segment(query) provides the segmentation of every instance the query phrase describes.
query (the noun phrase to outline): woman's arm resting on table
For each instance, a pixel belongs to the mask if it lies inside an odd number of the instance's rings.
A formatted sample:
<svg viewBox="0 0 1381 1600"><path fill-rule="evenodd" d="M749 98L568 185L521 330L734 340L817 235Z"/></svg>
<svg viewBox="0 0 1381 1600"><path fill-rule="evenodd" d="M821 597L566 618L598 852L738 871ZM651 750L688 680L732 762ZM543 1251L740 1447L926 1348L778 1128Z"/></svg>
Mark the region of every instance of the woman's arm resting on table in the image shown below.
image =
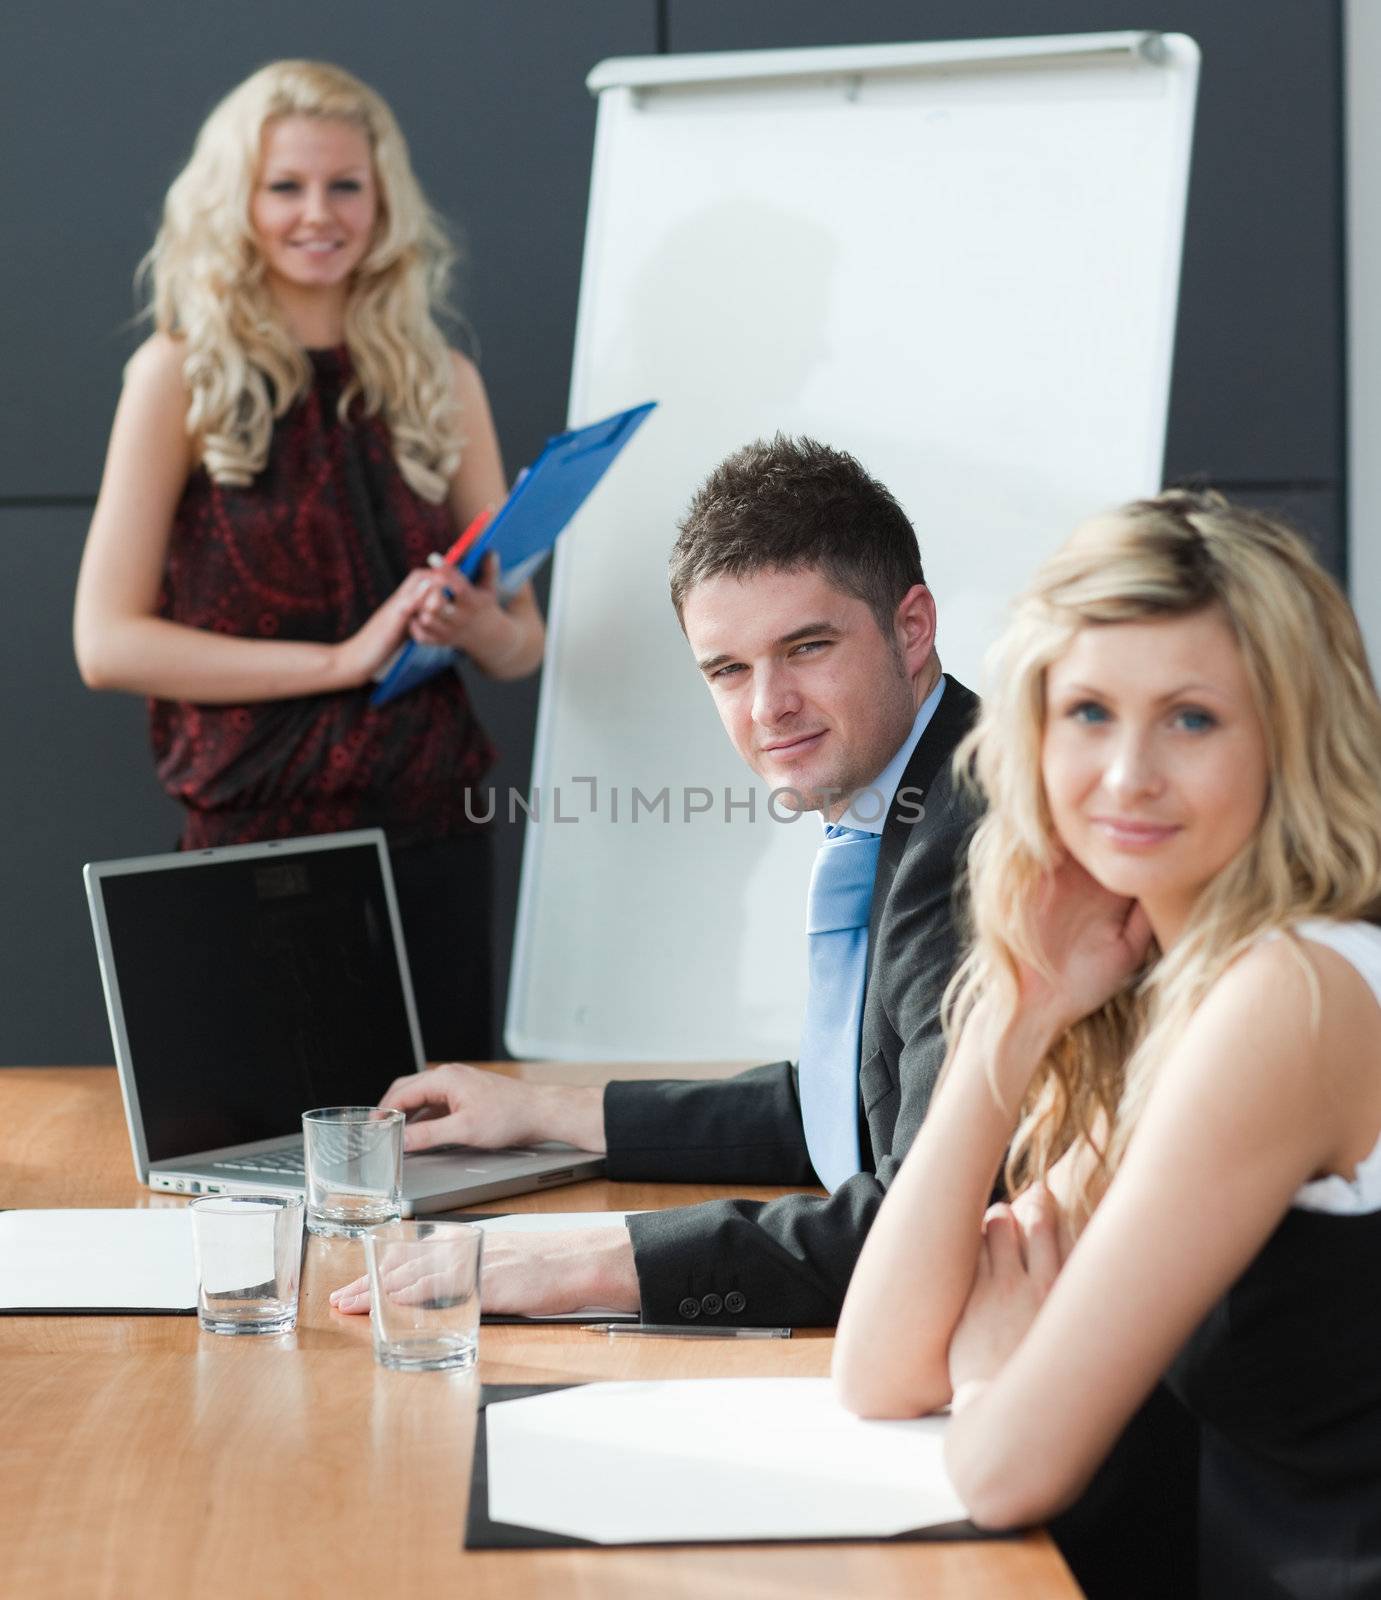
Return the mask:
<svg viewBox="0 0 1381 1600"><path fill-rule="evenodd" d="M1358 1155L1359 1123L1374 1141L1381 1113L1381 1015L1361 978L1332 952L1306 947L1322 985L1321 1022L1312 1026L1310 989L1295 953L1282 941L1249 951L1212 990L1164 1067L1121 1168L1015 1352L996 1372L970 1371L946 1443L951 1475L974 1520L991 1527L1019 1526L1047 1517L1073 1501L1192 1330L1261 1249L1301 1184L1322 1170L1350 1170ZM892 1343L904 1341L904 1325L893 1324Z"/></svg>
<svg viewBox="0 0 1381 1600"><path fill-rule="evenodd" d="M186 433L187 395L182 377L182 345L165 334L154 334L132 359L114 421L102 482L78 578L74 622L74 644L79 669L86 686L206 703L241 703L338 690L362 685L406 636L412 612L430 586L429 574L413 573L353 638L336 645L234 638L165 620L155 613L174 514L196 456Z"/></svg>
<svg viewBox="0 0 1381 1600"><path fill-rule="evenodd" d="M981 1000L965 1023L930 1111L869 1232L841 1314L833 1370L843 1404L865 1416L913 1416L936 1409L950 1400L948 1347L973 1285L982 1242L982 1222L995 1179L1032 1077L1051 1042L1119 989L1143 960L1151 932L1138 906L1103 889L1070 859L1052 869L1037 908L1038 935L1051 972L1023 972L1017 1013L1005 1026L994 1020L991 1000Z"/></svg>
<svg viewBox="0 0 1381 1600"><path fill-rule="evenodd" d="M994 1040L988 1018L976 1010L966 1025L927 1116L869 1232L840 1315L832 1370L842 1404L865 1417L909 1417L936 1410L950 1400L948 1347L973 1285L982 1242L982 1221L1004 1152L1012 1135L1025 1086L1044 1052L1044 1033L1019 1023Z"/></svg>

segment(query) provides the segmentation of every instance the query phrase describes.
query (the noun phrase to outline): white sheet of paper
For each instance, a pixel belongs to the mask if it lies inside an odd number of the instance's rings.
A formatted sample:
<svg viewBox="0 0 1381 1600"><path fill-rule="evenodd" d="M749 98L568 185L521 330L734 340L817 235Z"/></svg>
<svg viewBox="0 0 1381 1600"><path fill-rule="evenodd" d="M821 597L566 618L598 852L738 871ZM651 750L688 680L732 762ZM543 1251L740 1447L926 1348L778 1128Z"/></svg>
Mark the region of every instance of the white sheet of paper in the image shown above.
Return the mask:
<svg viewBox="0 0 1381 1600"><path fill-rule="evenodd" d="M529 1212L508 1214L479 1220L476 1224L487 1233L515 1233L528 1234L589 1228L626 1226L626 1219L637 1212L611 1211L606 1212L556 1213ZM637 1321L637 1314L597 1306L586 1306L570 1312L528 1316L524 1321L561 1323L616 1320Z"/></svg>
<svg viewBox="0 0 1381 1600"><path fill-rule="evenodd" d="M196 1306L196 1281L189 1217L184 1209L59 1209L0 1211L0 1309L189 1310Z"/></svg>
<svg viewBox="0 0 1381 1600"><path fill-rule="evenodd" d="M593 1384L490 1405L486 1410L490 1518L605 1543L684 1542L845 1537L880 1538L966 1518L942 1461L945 1417L885 1422L860 1420L838 1405L828 1379L772 1378Z"/></svg>

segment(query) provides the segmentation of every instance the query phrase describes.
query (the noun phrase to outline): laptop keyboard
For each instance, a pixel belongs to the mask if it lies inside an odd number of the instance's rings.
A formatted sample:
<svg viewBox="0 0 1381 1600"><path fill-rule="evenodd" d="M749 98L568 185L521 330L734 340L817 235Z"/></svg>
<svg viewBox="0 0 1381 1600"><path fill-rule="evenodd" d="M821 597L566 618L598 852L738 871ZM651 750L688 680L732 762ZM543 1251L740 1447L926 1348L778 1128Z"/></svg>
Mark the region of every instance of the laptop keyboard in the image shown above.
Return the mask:
<svg viewBox="0 0 1381 1600"><path fill-rule="evenodd" d="M211 1170L271 1174L304 1177L304 1159L302 1149L289 1149L267 1152L232 1160L225 1160L214 1163Z"/></svg>

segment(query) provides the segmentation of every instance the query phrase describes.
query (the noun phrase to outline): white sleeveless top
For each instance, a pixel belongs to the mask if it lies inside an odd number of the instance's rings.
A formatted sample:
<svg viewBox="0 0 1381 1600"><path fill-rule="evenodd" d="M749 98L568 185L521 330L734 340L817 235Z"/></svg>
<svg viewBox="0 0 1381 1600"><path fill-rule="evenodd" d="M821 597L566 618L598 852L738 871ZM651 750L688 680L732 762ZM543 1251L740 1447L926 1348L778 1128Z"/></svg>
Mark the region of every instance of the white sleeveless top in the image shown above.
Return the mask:
<svg viewBox="0 0 1381 1600"><path fill-rule="evenodd" d="M1296 1192L1292 1203L1296 1208L1349 1216L1381 1211L1381 1138L1368 1155L1358 1164L1353 1178L1333 1174L1307 1183ZM1346 923L1312 919L1295 925L1292 931L1301 938L1327 946L1349 962L1364 980L1381 1006L1381 927L1359 922Z"/></svg>

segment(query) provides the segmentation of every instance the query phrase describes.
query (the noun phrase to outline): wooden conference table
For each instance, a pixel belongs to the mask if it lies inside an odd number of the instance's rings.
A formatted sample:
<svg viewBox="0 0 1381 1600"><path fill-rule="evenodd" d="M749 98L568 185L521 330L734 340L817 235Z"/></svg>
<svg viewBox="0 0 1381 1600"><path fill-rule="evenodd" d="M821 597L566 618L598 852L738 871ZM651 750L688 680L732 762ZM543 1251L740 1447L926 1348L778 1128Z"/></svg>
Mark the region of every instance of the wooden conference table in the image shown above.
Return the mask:
<svg viewBox="0 0 1381 1600"><path fill-rule="evenodd" d="M699 1376L826 1375L832 1338L810 1331L787 1341L613 1340L569 1326L484 1328L477 1374L385 1372L372 1362L367 1321L333 1314L326 1294L364 1269L356 1242L310 1240L297 1331L278 1340L227 1339L199 1333L195 1317L0 1316L0 1588L6 1596L107 1597L194 1593L202 1600L344 1600L402 1595L490 1600L561 1596L669 1600L801 1600L805 1597L1056 1600L1080 1594L1045 1534L987 1543L466 1552L461 1545L478 1384ZM115 1072L106 1068L0 1070L0 1207L182 1206L181 1199L153 1195L135 1182ZM678 1205L740 1192L767 1199L779 1191L596 1181L503 1202L511 1210L619 1210ZM604 1082L611 1069L523 1064L499 1069L550 1081Z"/></svg>

